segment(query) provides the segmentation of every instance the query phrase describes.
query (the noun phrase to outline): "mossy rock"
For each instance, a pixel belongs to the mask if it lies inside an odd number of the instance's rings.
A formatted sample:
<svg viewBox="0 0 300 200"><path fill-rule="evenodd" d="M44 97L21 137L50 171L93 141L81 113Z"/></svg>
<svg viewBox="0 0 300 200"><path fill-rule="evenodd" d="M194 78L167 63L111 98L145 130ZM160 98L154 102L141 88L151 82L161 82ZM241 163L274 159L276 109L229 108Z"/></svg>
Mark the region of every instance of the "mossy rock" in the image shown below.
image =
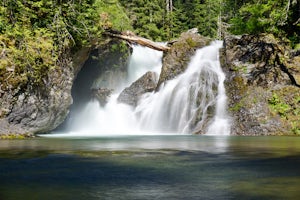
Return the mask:
<svg viewBox="0 0 300 200"><path fill-rule="evenodd" d="M5 140L21 139L24 139L36 137L31 133L20 134L14 133L8 133L6 134L2 134L0 135L0 139Z"/></svg>
<svg viewBox="0 0 300 200"><path fill-rule="evenodd" d="M241 135L282 135L299 134L300 130L299 120L300 116L299 89L299 61L298 55L292 55L287 42L276 38L274 36L266 34L256 35L229 36L225 38L224 47L221 51L221 63L227 75L226 85L226 89L228 97L228 110L233 119L232 134Z"/></svg>
<svg viewBox="0 0 300 200"><path fill-rule="evenodd" d="M272 91L272 97L268 100L269 106L271 110L273 115L281 116L280 117L280 118L284 126L288 129L288 133L292 134L296 134L299 135L300 133L300 89L294 86L289 86L278 89Z"/></svg>
<svg viewBox="0 0 300 200"><path fill-rule="evenodd" d="M178 40L172 44L172 45L169 51L164 55L163 62L162 70L159 79L157 88L158 87L164 82L172 79L185 71L191 58L195 53L197 49L201 48L208 45L211 41L211 39L205 37L193 32L189 31L188 32L182 33Z"/></svg>

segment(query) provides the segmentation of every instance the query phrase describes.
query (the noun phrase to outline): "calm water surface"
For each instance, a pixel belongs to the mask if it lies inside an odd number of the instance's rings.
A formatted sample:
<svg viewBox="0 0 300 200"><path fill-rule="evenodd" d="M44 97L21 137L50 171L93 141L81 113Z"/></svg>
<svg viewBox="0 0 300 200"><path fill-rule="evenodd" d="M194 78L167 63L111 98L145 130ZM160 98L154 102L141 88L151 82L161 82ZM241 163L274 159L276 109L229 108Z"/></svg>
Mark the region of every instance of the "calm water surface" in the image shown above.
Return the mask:
<svg viewBox="0 0 300 200"><path fill-rule="evenodd" d="M127 200L144 199L264 199L300 199L300 137L236 137L173 135L171 136L147 136L80 138L40 138L28 140L0 140L0 200L35 199L47 200L60 199L113 199Z"/></svg>

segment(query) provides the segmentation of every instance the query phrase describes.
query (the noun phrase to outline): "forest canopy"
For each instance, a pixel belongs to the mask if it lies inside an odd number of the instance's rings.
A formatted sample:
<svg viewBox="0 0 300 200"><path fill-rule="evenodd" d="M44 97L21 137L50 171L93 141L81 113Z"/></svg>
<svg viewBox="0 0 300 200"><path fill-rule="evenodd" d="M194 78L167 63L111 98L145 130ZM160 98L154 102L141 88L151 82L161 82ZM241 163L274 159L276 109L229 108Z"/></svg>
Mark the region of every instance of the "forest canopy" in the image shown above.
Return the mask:
<svg viewBox="0 0 300 200"><path fill-rule="evenodd" d="M278 37L284 37L291 40L291 45L295 46L300 40L299 36L300 30L300 0L245 0L241 1L233 0L123 0L119 2L126 8L126 12L135 31L140 35L157 40L169 40L178 37L179 34L189 29L197 27L200 34L214 38L221 38L226 34L248 34L271 33Z"/></svg>
<svg viewBox="0 0 300 200"><path fill-rule="evenodd" d="M0 82L7 81L16 86L40 85L50 69L62 64L62 60L80 48L97 44L101 39L103 31L107 29L130 30L141 36L157 41L167 41L177 37L183 32L193 28L198 28L200 34L213 38L221 39L226 34L248 34L271 33L278 37L290 39L293 48L299 48L300 18L300 0L245 0L241 1L233 0L77 0L3 0L0 4ZM2 90L8 89L4 84Z"/></svg>
<svg viewBox="0 0 300 200"><path fill-rule="evenodd" d="M131 28L128 18L119 3L107 3L103 0L82 0L78 1L70 0L30 0L26 1L22 0L3 0L0 6L0 83L9 78L9 82L15 86L40 86L47 75L48 71L59 65L62 65L65 58L70 56L71 51L75 51L85 46L95 45L102 36L102 33L106 28L127 29ZM9 85L2 85L2 90L6 90Z"/></svg>

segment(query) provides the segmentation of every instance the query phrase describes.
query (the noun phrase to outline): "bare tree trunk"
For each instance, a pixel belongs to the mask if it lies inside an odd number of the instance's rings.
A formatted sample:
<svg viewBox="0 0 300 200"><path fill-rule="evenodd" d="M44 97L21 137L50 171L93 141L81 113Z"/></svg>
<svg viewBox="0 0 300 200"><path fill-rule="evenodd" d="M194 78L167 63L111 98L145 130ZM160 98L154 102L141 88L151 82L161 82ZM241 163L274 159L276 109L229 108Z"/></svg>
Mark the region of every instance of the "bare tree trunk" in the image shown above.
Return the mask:
<svg viewBox="0 0 300 200"><path fill-rule="evenodd" d="M123 32L113 31L107 31L103 34L110 36L110 37L114 37L122 39L128 41L128 42L137 44L151 48L155 50L162 51L167 51L171 48L167 46L165 46L160 44L145 38L138 36L134 35L132 32L128 31Z"/></svg>
<svg viewBox="0 0 300 200"><path fill-rule="evenodd" d="M169 40L172 36L173 22L172 10L173 12L173 4L172 0L166 0L166 9L167 13L168 29L168 34Z"/></svg>

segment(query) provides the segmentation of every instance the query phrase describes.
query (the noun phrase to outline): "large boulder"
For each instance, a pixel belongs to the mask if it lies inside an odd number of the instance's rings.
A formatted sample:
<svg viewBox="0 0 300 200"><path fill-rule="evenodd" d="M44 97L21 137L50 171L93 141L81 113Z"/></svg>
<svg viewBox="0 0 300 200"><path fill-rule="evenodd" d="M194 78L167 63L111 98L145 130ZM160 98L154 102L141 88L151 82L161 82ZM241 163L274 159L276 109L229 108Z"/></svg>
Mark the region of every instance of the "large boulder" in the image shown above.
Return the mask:
<svg viewBox="0 0 300 200"><path fill-rule="evenodd" d="M71 92L72 82L74 77L73 72L72 63L70 59L65 58L61 60L61 66L50 70L46 77L43 78L43 84L38 85L31 85L27 83L21 86L14 86L14 81L9 81L1 83L2 89L0 96L0 134L14 134L16 135L21 134L26 135L34 133L46 132L56 127L64 120L68 113L68 109L72 102Z"/></svg>
<svg viewBox="0 0 300 200"><path fill-rule="evenodd" d="M130 105L134 107L136 106L141 96L146 93L154 91L157 85L157 81L156 74L155 72L148 72L145 74L140 78L122 91L118 98L118 102L123 103Z"/></svg>
<svg viewBox="0 0 300 200"><path fill-rule="evenodd" d="M275 38L273 35L261 34L263 35L244 35L240 37L234 36L229 36L224 39L224 47L222 51L221 62L227 74L226 87L229 99L228 109L233 119L232 134L243 135L263 135L286 134L299 133L300 129L299 116L300 110L299 101L300 97L299 78L300 65L299 60L299 56L293 56L286 42Z"/></svg>
<svg viewBox="0 0 300 200"><path fill-rule="evenodd" d="M196 50L207 45L208 45L211 40L207 38L202 36L196 32L194 28L192 30L182 33L178 40L174 42L172 42L172 45L169 51L164 55L163 62L162 70L159 79L157 88L158 87L164 82L168 80L170 80L174 78L180 74L185 71L192 56L195 54Z"/></svg>

